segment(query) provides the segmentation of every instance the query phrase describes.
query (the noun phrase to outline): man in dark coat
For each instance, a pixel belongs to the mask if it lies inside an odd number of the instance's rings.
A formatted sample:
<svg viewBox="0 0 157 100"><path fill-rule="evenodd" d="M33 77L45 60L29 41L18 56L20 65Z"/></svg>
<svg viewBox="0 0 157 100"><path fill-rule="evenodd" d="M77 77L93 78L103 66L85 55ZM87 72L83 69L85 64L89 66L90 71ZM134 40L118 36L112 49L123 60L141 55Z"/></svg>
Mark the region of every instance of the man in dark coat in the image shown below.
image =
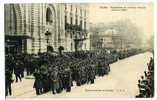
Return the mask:
<svg viewBox="0 0 157 100"><path fill-rule="evenodd" d="M65 83L65 88L67 92L70 92L71 90L71 85L72 81L71 83L72 80L70 68L66 68L64 74L64 76L63 76L65 80L64 79Z"/></svg>
<svg viewBox="0 0 157 100"><path fill-rule="evenodd" d="M20 75L23 79L24 75L24 64L21 60L19 63L20 69Z"/></svg>
<svg viewBox="0 0 157 100"><path fill-rule="evenodd" d="M29 56L26 61L27 65L26 64L27 69L26 67L27 71L27 75L31 75L31 71L32 63L32 58Z"/></svg>
<svg viewBox="0 0 157 100"><path fill-rule="evenodd" d="M6 57L5 63L7 67L8 69L9 67L9 72L10 70L13 75L13 71L15 66L15 61L14 57L10 54L9 53Z"/></svg>
<svg viewBox="0 0 157 100"><path fill-rule="evenodd" d="M48 73L47 65L45 64L41 66L40 69L42 77L43 90L45 93L49 91L49 86Z"/></svg>
<svg viewBox="0 0 157 100"><path fill-rule="evenodd" d="M10 69L6 69L5 74L5 96L8 96L8 91L10 96L11 94L12 96L12 92L11 85L13 83L12 76L12 72L8 70Z"/></svg>
<svg viewBox="0 0 157 100"><path fill-rule="evenodd" d="M34 73L35 81L33 87L34 88L35 88L37 96L38 95L39 95L43 93L42 90L42 84L43 86L42 81L42 77L40 71L41 70L36 69Z"/></svg>
<svg viewBox="0 0 157 100"><path fill-rule="evenodd" d="M90 67L89 65L89 79L92 85L94 83L95 75L95 71L93 63Z"/></svg>
<svg viewBox="0 0 157 100"><path fill-rule="evenodd" d="M16 78L16 82L18 82L18 78L21 80L19 81L23 81L21 79L21 68L19 67L22 67L19 60L15 63L17 64L15 66L14 73Z"/></svg>

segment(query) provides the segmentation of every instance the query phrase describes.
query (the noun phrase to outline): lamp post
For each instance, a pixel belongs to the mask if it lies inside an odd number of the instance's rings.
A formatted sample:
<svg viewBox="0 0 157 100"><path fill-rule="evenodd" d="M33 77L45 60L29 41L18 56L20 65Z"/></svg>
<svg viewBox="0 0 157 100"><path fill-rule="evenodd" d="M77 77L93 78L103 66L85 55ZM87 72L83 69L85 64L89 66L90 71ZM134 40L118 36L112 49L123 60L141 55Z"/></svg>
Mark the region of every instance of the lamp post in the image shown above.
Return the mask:
<svg viewBox="0 0 157 100"><path fill-rule="evenodd" d="M47 46L48 47L49 40L49 36L52 34L48 31L46 31L45 36L46 36ZM48 51L48 50L47 49L47 51Z"/></svg>

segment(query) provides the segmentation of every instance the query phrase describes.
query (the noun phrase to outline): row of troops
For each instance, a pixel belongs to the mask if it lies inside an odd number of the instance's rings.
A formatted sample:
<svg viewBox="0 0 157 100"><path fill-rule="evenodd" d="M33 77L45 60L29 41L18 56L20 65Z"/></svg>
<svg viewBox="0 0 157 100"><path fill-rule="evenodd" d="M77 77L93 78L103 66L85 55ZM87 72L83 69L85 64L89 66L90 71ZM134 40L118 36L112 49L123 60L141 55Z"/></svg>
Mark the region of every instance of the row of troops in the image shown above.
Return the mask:
<svg viewBox="0 0 157 100"><path fill-rule="evenodd" d="M54 55L50 53L46 53L32 54L15 54L17 55L7 54L6 57L6 66L5 74L6 92L6 97L9 93L10 95L12 94L11 89L11 85L14 81L12 77L13 73L15 76L15 82L18 82L18 78L21 82L24 76L24 72L26 72L26 75L31 75L33 74L35 78L34 87L37 95L47 92L51 90L52 90L53 94L57 93L61 93L64 89L68 92L70 92L71 88L74 84L72 83L76 83L77 86L80 86L84 84L89 83L93 84L97 74L97 76L103 76L109 73L110 69L109 64L110 64L118 60L123 54L124 58L141 52L138 51L140 50L133 50L134 52L133 53L129 51L121 52L112 51L108 53L102 49L101 52L89 51L81 51L73 53L71 52L67 53L63 55Z"/></svg>
<svg viewBox="0 0 157 100"><path fill-rule="evenodd" d="M51 90L53 94L57 93L61 93L64 89L65 90L70 93L71 89L75 82L76 86L80 86L84 84L93 84L97 74L99 76L104 76L104 75L109 73L110 69L109 64L106 63L106 61L99 60L98 64L95 63L97 63L96 60L90 59L92 58L80 59L76 58L72 59L65 57L58 57L54 59L50 57L47 58L50 60L46 60L46 62L43 61L44 63L36 69L34 74L35 80L33 88L34 87L36 91L37 96L38 95L43 94L43 93L48 92Z"/></svg>
<svg viewBox="0 0 157 100"><path fill-rule="evenodd" d="M137 97L135 98L149 98L154 96L154 60L151 56L149 63L147 65L148 70L146 71L144 71L144 76L141 76L141 80L140 78L138 81L139 94L135 96Z"/></svg>

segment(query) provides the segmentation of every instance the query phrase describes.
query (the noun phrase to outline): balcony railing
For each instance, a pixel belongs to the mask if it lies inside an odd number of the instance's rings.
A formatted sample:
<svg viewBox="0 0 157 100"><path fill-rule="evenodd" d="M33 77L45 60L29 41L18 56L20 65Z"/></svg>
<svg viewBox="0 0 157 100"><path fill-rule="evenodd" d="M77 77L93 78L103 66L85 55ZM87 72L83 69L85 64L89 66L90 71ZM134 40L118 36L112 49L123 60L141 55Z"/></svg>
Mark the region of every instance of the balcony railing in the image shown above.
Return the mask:
<svg viewBox="0 0 157 100"><path fill-rule="evenodd" d="M82 26L80 25L73 25L66 23L65 24L65 29L68 30L72 30L77 31L86 32L86 29L82 29Z"/></svg>

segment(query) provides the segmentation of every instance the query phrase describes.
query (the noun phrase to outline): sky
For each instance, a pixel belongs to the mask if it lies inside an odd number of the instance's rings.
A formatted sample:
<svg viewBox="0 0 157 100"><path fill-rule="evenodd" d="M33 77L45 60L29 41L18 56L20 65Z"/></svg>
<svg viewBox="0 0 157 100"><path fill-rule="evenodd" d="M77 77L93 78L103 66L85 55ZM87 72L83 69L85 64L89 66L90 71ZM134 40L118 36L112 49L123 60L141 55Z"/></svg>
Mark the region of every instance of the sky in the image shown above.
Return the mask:
<svg viewBox="0 0 157 100"><path fill-rule="evenodd" d="M136 24L136 26L144 33L143 37L144 36L147 38L153 35L154 34L153 29L153 3L107 3L101 4L103 3L99 4L101 3L94 4L94 3L89 5L89 19L90 23L95 23L93 24L100 23L105 23L105 24L116 21L121 20L130 19L132 23Z"/></svg>

